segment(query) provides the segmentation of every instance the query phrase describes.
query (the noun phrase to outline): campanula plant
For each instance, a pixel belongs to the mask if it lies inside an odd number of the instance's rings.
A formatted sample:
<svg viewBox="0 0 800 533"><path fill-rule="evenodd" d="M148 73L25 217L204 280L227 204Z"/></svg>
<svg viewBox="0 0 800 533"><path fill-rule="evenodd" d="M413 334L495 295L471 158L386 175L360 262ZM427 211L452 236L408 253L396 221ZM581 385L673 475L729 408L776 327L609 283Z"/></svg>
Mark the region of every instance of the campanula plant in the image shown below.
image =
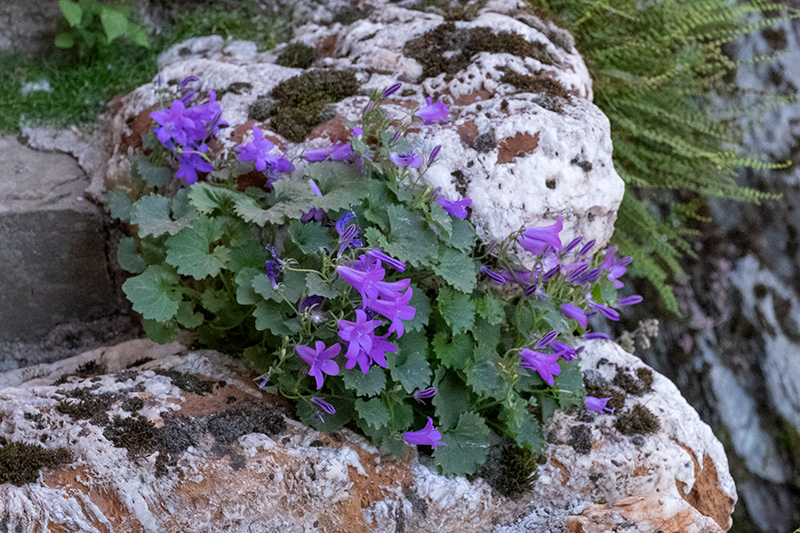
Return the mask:
<svg viewBox="0 0 800 533"><path fill-rule="evenodd" d="M616 257L614 249L598 252L593 241L562 242L563 221L521 229L501 242L482 243L470 218L470 198L447 198L420 180L442 149L439 145L427 153L407 141L407 129L447 122L447 105L429 99L406 117L389 117L381 102L399 89L399 84L373 94L358 124L348 124L350 137L289 158L257 125L240 145L225 149L214 137L226 123L214 93L194 90L198 80L190 77L151 116L154 130L144 137L144 151L133 160L133 184L109 193L109 211L136 231L118 244L120 265L134 275L122 286L150 337L159 342L172 341L181 329L191 331L197 344L245 357L260 373L258 387L296 402L299 419L323 431L346 426L360 430L385 451L401 456L405 446L421 446L446 474L471 475L484 462L490 445L503 437L537 453L544 446L541 425L557 409L587 408L604 411L603 398L585 398L577 359L582 349L580 339L604 335L586 330L592 317L617 321L619 308L642 300L637 295L616 299L629 259Z"/></svg>

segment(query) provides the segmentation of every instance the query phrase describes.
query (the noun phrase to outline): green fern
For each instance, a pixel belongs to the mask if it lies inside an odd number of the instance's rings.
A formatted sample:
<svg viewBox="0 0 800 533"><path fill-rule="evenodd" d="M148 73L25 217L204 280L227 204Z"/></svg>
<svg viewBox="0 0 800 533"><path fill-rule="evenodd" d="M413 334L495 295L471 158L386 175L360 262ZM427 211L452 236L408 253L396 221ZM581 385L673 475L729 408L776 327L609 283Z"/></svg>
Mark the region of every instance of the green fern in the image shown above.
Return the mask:
<svg viewBox="0 0 800 533"><path fill-rule="evenodd" d="M619 212L614 240L622 252L633 257L632 271L651 281L669 310L678 313L677 302L668 283L671 275L682 275L681 258L694 255L688 239L698 232L689 228L692 220L705 220L699 213L709 196L756 203L778 197L736 184L737 169L744 167L760 171L786 167L789 163L771 163L743 150L738 120L757 106L761 111L793 101L791 97L764 96L757 105L714 107L712 96L720 94L751 96L750 92L738 90L730 80L738 65L722 51L722 46L748 33L800 15L799 11L771 2L752 0L736 4L725 0L664 0L643 3L638 0L530 0L547 15L558 20L575 38L594 79L595 102L610 119L616 169L628 186ZM775 59L774 55L744 59L740 63L757 63Z"/></svg>

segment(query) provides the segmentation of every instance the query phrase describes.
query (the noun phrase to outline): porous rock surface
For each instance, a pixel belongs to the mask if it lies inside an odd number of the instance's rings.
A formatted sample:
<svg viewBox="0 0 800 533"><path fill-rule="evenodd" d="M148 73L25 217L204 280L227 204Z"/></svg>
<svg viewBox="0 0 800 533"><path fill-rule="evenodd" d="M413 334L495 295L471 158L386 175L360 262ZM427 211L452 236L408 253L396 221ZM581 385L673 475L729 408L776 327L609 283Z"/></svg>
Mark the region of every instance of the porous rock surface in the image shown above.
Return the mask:
<svg viewBox="0 0 800 533"><path fill-rule="evenodd" d="M568 33L542 20L516 1L485 2L468 20L448 21L440 14L415 10L380 0L353 3L339 2L335 7L357 9L361 18L350 24L331 22L331 5L308 13L305 24L297 28L292 44L304 44L313 48L316 58L307 70L276 64L287 45L261 54L252 42L226 42L220 37L193 38L166 51L159 60L161 83L171 87L190 75L200 76L202 90L215 90L229 126L218 134L222 146L232 147L247 139L256 125L301 167L299 155L306 149L323 147L348 135L342 119L357 122L370 92L403 81L403 89L386 101L387 108L395 119L406 117L429 98L446 103L450 110L449 123L411 128L410 138L424 156L440 143L443 147L438 161L423 178L452 200L464 196L472 198L472 217L484 239L501 239L524 226L543 225L563 216L566 239L579 234L602 245L610 238L624 187L612 164L609 122L592 101L591 78ZM291 143L273 123L277 110L270 94L279 83L309 71L352 71L358 84L355 94L329 104L306 143ZM112 103L108 121L113 152L106 167L96 169L89 193L98 199L105 190L129 179L129 154L140 146L139 135L153 126L148 114L172 99L156 92L155 80Z"/></svg>
<svg viewBox="0 0 800 533"><path fill-rule="evenodd" d="M5 374L0 380L0 434L6 447L14 443L38 444L49 450L66 449L66 460L43 467L29 483L0 485L0 520L10 531L109 532L171 531L358 532L422 531L520 533L524 532L665 531L686 533L726 531L736 495L721 445L667 379L654 373L651 391L626 396L626 409L641 402L659 418L661 429L654 434L625 436L615 429L616 416L587 413L557 413L544 429L549 443L533 489L512 501L494 492L483 479L445 478L434 473L410 448L402 461L380 456L368 442L347 430L330 434L319 433L291 419L291 408L279 399L259 391L241 363L213 351L189 352L178 343L161 347L137 339L57 363ZM581 365L594 384L643 367L639 360L608 341L589 342ZM586 426L589 439L578 446L570 436L570 427Z"/></svg>

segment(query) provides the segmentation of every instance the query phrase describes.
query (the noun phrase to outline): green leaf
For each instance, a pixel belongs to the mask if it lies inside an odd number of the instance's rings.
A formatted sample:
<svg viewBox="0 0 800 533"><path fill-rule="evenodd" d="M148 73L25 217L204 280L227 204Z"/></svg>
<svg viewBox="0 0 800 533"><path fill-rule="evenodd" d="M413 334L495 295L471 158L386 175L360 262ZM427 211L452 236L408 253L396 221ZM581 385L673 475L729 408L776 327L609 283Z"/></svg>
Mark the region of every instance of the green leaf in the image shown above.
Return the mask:
<svg viewBox="0 0 800 533"><path fill-rule="evenodd" d="M556 399L551 397L545 397L541 399L541 404L542 418L543 422L545 425L554 414L558 406Z"/></svg>
<svg viewBox="0 0 800 533"><path fill-rule="evenodd" d="M258 242L253 240L249 240L241 244L231 248L230 259L227 267L232 271L237 272L247 268L254 268L263 270L267 259L267 252L264 247Z"/></svg>
<svg viewBox="0 0 800 533"><path fill-rule="evenodd" d="M82 16L82 10L80 4L65 0L59 0L59 7L65 18L71 27L74 27L80 24Z"/></svg>
<svg viewBox="0 0 800 533"><path fill-rule="evenodd" d="M143 272L148 265L137 249L136 240L130 237L122 237L118 243L117 256L117 261L122 269L130 273L139 274Z"/></svg>
<svg viewBox="0 0 800 533"><path fill-rule="evenodd" d="M158 236L167 233L173 235L189 225L192 217L190 213L182 217L177 221L173 221L170 216L170 204L169 199L164 196L156 194L151 194L140 199L133 205L131 213L131 223L138 225L139 231L139 235L143 237L149 235Z"/></svg>
<svg viewBox="0 0 800 533"><path fill-rule="evenodd" d="M471 330L474 323L475 315L475 306L474 302L469 295L459 292L448 286L444 286L440 290L437 302L437 308L447 324L452 328L454 334Z"/></svg>
<svg viewBox="0 0 800 533"><path fill-rule="evenodd" d="M129 192L123 188L118 188L108 192L106 196L106 207L111 217L119 220L122 222L130 222L130 218L133 204L129 196Z"/></svg>
<svg viewBox="0 0 800 533"><path fill-rule="evenodd" d="M75 44L75 38L74 34L70 33L59 33L55 38L55 46L59 48L65 48L63 49L72 48Z"/></svg>
<svg viewBox="0 0 800 533"><path fill-rule="evenodd" d="M368 188L368 193L369 209L365 210L365 218L370 221L376 224L383 230L388 231L389 227L389 219L386 211L386 207L391 201L389 194L389 190L384 182L380 180L373 179L369 181Z"/></svg>
<svg viewBox="0 0 800 533"><path fill-rule="evenodd" d="M480 343L474 350L472 356L464 369L464 373L467 379L467 383L476 393L497 398L505 394L505 390L501 378L501 374L499 366L499 357L496 349L492 346L488 346Z"/></svg>
<svg viewBox="0 0 800 533"><path fill-rule="evenodd" d="M269 278L265 273L261 272L257 275L253 277L252 283L252 287L255 292L263 297L264 299L277 301L281 301L280 294L278 289L273 288L272 283Z"/></svg>
<svg viewBox="0 0 800 533"><path fill-rule="evenodd" d="M297 414L301 422L320 431L324 431L329 432L339 430L353 418L354 412L354 403L351 399L337 398L336 399L330 398L331 402L336 409L336 413L332 415L326 413L322 413L322 420L317 416L321 411L319 407L309 401L300 401L297 405Z"/></svg>
<svg viewBox="0 0 800 533"><path fill-rule="evenodd" d="M473 474L479 466L484 463L489 449L491 432L479 414L466 412L460 416L457 427L455 429L444 432L442 439L447 445L438 447L433 456L437 464L445 475L467 476Z"/></svg>
<svg viewBox="0 0 800 533"><path fill-rule="evenodd" d="M585 390L583 384L583 375L579 366L578 361L574 360L570 362L566 361L559 361L561 371L559 375L555 377L555 386L558 391L558 400L560 409L565 410L581 406L585 397Z"/></svg>
<svg viewBox="0 0 800 533"><path fill-rule="evenodd" d="M185 328L192 329L201 325L204 320L203 314L199 312L194 312L195 305L193 302L184 300L180 302L176 318L178 323Z"/></svg>
<svg viewBox="0 0 800 533"><path fill-rule="evenodd" d="M129 23L127 35L134 43L145 48L150 48L150 45L148 37L144 30L139 26L135 24Z"/></svg>
<svg viewBox="0 0 800 533"><path fill-rule="evenodd" d="M181 297L181 291L178 285L180 279L173 269L165 266L156 266L152 265L147 267L142 274L128 279L122 286L123 291L132 303L133 310L141 314L144 318L161 322L166 322L176 315Z"/></svg>
<svg viewBox="0 0 800 533"><path fill-rule="evenodd" d="M376 429L387 426L389 422L389 412L383 403L379 398L375 398L365 401L359 398L355 403L355 409L359 416L369 425Z"/></svg>
<svg viewBox="0 0 800 533"><path fill-rule="evenodd" d="M500 325L493 325L483 318L477 318L472 329L472 335L478 344L495 349L500 342L501 330Z"/></svg>
<svg viewBox="0 0 800 533"><path fill-rule="evenodd" d="M409 429L413 422L414 416L413 408L410 404L402 402L390 395L390 399L388 409L390 412L390 428L396 432L401 432Z"/></svg>
<svg viewBox="0 0 800 533"><path fill-rule="evenodd" d="M421 330L428 324L431 310L430 301L425 294L415 283L409 284L413 291L412 297L408 304L416 310L414 319L407 321L403 321L406 331L417 331Z"/></svg>
<svg viewBox="0 0 800 533"><path fill-rule="evenodd" d="M309 295L316 295L325 298L334 298L340 295L340 291L331 287L331 285L324 280L322 278L317 272L310 272L306 274L306 285Z"/></svg>
<svg viewBox="0 0 800 533"><path fill-rule="evenodd" d="M542 432L541 425L534 415L528 411L528 402L515 395L510 401L510 406L507 405L501 413L501 418L504 420L509 431L519 445L528 448L532 451L538 453L545 447L545 441Z"/></svg>
<svg viewBox="0 0 800 533"><path fill-rule="evenodd" d="M133 174L142 180L151 188L162 188L171 180L173 175L171 170L165 167L152 165L147 157L136 157L131 165L131 170Z"/></svg>
<svg viewBox="0 0 800 533"><path fill-rule="evenodd" d="M460 291L466 293L471 293L477 286L477 266L475 261L467 254L449 247L450 246L440 246L439 253L436 263L433 267L434 272L443 278L446 282Z"/></svg>
<svg viewBox="0 0 800 533"><path fill-rule="evenodd" d="M173 320L163 323L152 320L143 320L142 324L145 334L151 340L159 344L167 344L176 340L178 336L179 330L178 324Z"/></svg>
<svg viewBox="0 0 800 533"><path fill-rule="evenodd" d="M216 212L221 213L228 213L232 211L239 201L255 200L243 193L209 183L199 182L192 185L188 190L188 199L191 205L199 212L203 214L210 215Z"/></svg>
<svg viewBox="0 0 800 533"><path fill-rule="evenodd" d="M383 251L403 261L407 261L415 266L426 265L435 257L438 251L438 239L428 227L426 222L422 215L403 206L392 204L387 209L391 230L389 234L384 238L381 247ZM369 228L366 233L371 244L376 239L369 231L375 228Z"/></svg>
<svg viewBox="0 0 800 533"><path fill-rule="evenodd" d="M237 273L234 281L237 286L236 291L236 301L241 305L249 305L256 304L260 299L253 289L253 282L254 278L262 273L261 269L253 267L245 267Z"/></svg>
<svg viewBox="0 0 800 533"><path fill-rule="evenodd" d="M441 229L448 239L452 236L452 217L444 210L440 204L435 202L431 204L430 214L432 222Z"/></svg>
<svg viewBox="0 0 800 533"><path fill-rule="evenodd" d="M502 323L505 317L504 306L503 301L491 295L487 294L479 299L475 300L475 309L478 315L484 318L492 325L498 325Z"/></svg>
<svg viewBox="0 0 800 533"><path fill-rule="evenodd" d="M334 247L335 242L328 228L324 227L319 222L312 222L304 223L296 219L290 222L288 232L292 240L300 249L304 254L313 254L318 253L321 248L330 249Z"/></svg>
<svg viewBox="0 0 800 533"><path fill-rule="evenodd" d="M276 336L292 335L293 331L284 323L287 319L283 307L280 303L273 301L262 301L257 303L253 315L256 320L255 326L257 330L261 331L268 330Z"/></svg>
<svg viewBox="0 0 800 533"><path fill-rule="evenodd" d="M445 369L441 368L436 371L436 379L434 385L438 390L437 394L433 397L432 403L436 408L436 414L442 428L450 428L455 426L458 420L460 415L468 410L470 405L470 393L468 388L460 378L453 372L449 372L445 373Z"/></svg>
<svg viewBox="0 0 800 533"><path fill-rule="evenodd" d="M213 313L218 313L228 306L232 304L229 291L208 289L209 290L204 291L201 297L201 305L207 310Z"/></svg>
<svg viewBox="0 0 800 533"><path fill-rule="evenodd" d="M197 218L193 225L185 228L166 240L167 253L166 258L167 263L176 267L179 274L190 276L198 280L217 275L225 267L230 256L230 249L225 246L219 245L211 246L223 236L223 229L216 219L205 217Z"/></svg>
<svg viewBox="0 0 800 533"><path fill-rule="evenodd" d="M474 349L474 344L470 335L466 333L457 334L451 339L447 332L441 331L435 335L432 343L434 352L443 366L457 370L463 370L468 365Z"/></svg>
<svg viewBox="0 0 800 533"><path fill-rule="evenodd" d="M453 228L450 243L454 248L465 251L469 251L474 247L477 237L475 227L466 219L459 219L455 218L451 220Z"/></svg>
<svg viewBox="0 0 800 533"><path fill-rule="evenodd" d="M427 360L427 338L424 332L407 332L397 341L398 351L387 356L387 368L394 380L400 382L406 392L410 394L418 389L427 388L430 383L431 375L431 370Z"/></svg>
<svg viewBox="0 0 800 533"><path fill-rule="evenodd" d="M542 300L538 298L532 301L532 307L537 310L543 312L542 317L549 328L563 334L567 334L573 331L569 324L567 319L565 316L552 300Z"/></svg>
<svg viewBox="0 0 800 533"><path fill-rule="evenodd" d="M369 190L368 180L362 176L356 167L338 162L323 162L310 165L305 170L306 177L314 179L323 194L321 197L313 196L313 205L318 208L333 211L350 208L351 206L360 204L363 199L367 197ZM302 183L310 195L310 190L305 179Z"/></svg>
<svg viewBox="0 0 800 533"><path fill-rule="evenodd" d="M341 373L344 383L347 388L355 391L358 396L374 396L379 394L385 389L386 379L385 370L375 364L369 368L368 374L363 374L357 366L351 369L342 369Z"/></svg>
<svg viewBox="0 0 800 533"><path fill-rule="evenodd" d="M100 12L100 17L101 23L109 43L118 37L127 33L129 21L126 15L118 10L103 6Z"/></svg>

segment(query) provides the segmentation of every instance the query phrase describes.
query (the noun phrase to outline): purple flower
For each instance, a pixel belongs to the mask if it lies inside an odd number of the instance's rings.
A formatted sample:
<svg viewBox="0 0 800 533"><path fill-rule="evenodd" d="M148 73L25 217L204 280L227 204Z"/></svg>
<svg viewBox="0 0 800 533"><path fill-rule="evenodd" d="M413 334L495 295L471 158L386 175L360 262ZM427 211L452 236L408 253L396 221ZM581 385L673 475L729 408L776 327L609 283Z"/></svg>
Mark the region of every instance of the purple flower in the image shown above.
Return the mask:
<svg viewBox="0 0 800 533"><path fill-rule="evenodd" d="M353 212L346 212L338 219L335 225L335 228L339 236L338 240L340 247L338 254L340 255L349 247L357 248L363 245L362 241L358 237L361 231L357 223L349 224L349 221L356 217Z"/></svg>
<svg viewBox="0 0 800 533"><path fill-rule="evenodd" d="M320 308L323 298L318 295L311 295L299 301L297 307L300 312L303 312L310 309Z"/></svg>
<svg viewBox="0 0 800 533"><path fill-rule="evenodd" d="M432 165L435 161L441 149L441 145L437 145L431 152L429 156L429 158L428 165Z"/></svg>
<svg viewBox="0 0 800 533"><path fill-rule="evenodd" d="M348 360L346 366L348 370L358 364L363 374L367 374L370 366L373 362L384 368L386 367L385 352L396 352L396 346L386 341L381 337L377 337L374 332L375 328L381 325L381 320L367 320L366 313L359 308L356 312L356 322L338 320L339 329L338 336L348 343L348 349L345 355Z"/></svg>
<svg viewBox="0 0 800 533"><path fill-rule="evenodd" d="M412 151L410 150L405 154L400 154L394 152L390 153L390 160L396 165L400 167L405 167L418 168L421 163L421 158Z"/></svg>
<svg viewBox="0 0 800 533"><path fill-rule="evenodd" d="M442 206L445 211L459 219L464 219L468 215L466 208L472 205L472 200L467 198L459 200L450 200L446 198L441 198L436 201Z"/></svg>
<svg viewBox="0 0 800 533"><path fill-rule="evenodd" d="M373 267L367 270L362 270L358 268L341 265L336 268L338 275L357 290L360 294L365 306L368 298L373 298L377 297L377 283L382 281L385 276L385 271L377 261Z"/></svg>
<svg viewBox="0 0 800 533"><path fill-rule="evenodd" d="M610 336L604 333L600 332L592 332L590 333L586 333L581 337L585 340L610 340Z"/></svg>
<svg viewBox="0 0 800 533"><path fill-rule="evenodd" d="M427 399L431 398L437 394L438 390L436 387L429 387L425 389L417 391L413 394L413 397L418 400Z"/></svg>
<svg viewBox="0 0 800 533"><path fill-rule="evenodd" d="M582 247L578 254L580 256L587 254L596 243L596 240L592 239Z"/></svg>
<svg viewBox="0 0 800 533"><path fill-rule="evenodd" d="M406 267L406 263L391 257L383 252L378 248L376 248L367 252L368 256L381 262L387 264L396 270L403 273Z"/></svg>
<svg viewBox="0 0 800 533"><path fill-rule="evenodd" d="M268 384L269 380L270 379L266 378L259 384L258 388L261 389L262 389Z"/></svg>
<svg viewBox="0 0 800 533"><path fill-rule="evenodd" d="M321 398L317 397L311 397L311 401L318 406L325 412L333 416L336 412L335 408L329 403Z"/></svg>
<svg viewBox="0 0 800 533"><path fill-rule="evenodd" d="M441 441L442 435L438 430L433 427L433 422L431 417L427 417L427 423L423 429L417 431L404 433L404 440L408 443L414 445L424 445L433 446L435 451L439 445L445 445L447 444Z"/></svg>
<svg viewBox="0 0 800 533"><path fill-rule="evenodd" d="M209 90L210 100L208 103L191 107L186 109L186 115L195 122L194 136L193 140L198 141L204 140L207 137L218 132L219 126L228 125L227 122L221 121L222 112L220 104L216 102L216 95L214 91Z"/></svg>
<svg viewBox="0 0 800 533"><path fill-rule="evenodd" d="M563 227L563 222L560 216L555 224L547 226L525 229L519 239L520 245L526 250L536 255L541 255L544 251L546 246L550 245L553 249L561 251L562 245L559 234Z"/></svg>
<svg viewBox="0 0 800 533"><path fill-rule="evenodd" d="M546 354L527 349L521 349L520 354L522 360L520 366L527 369L536 371L551 387L555 385L554 376L560 374L561 369L558 363L559 354Z"/></svg>
<svg viewBox="0 0 800 533"><path fill-rule="evenodd" d="M567 361L572 361L576 357L579 352L567 344L560 341L553 341L550 346L559 356L563 358Z"/></svg>
<svg viewBox="0 0 800 533"><path fill-rule="evenodd" d="M618 301L617 305L620 307L637 304L643 301L643 297L639 295L633 295L622 298Z"/></svg>
<svg viewBox="0 0 800 533"><path fill-rule="evenodd" d="M349 142L342 143L338 142L331 146L330 151L330 157L332 161L346 161L350 159L353 155L352 147Z"/></svg>
<svg viewBox="0 0 800 533"><path fill-rule="evenodd" d="M562 304L560 307L565 316L572 319L576 320L582 328L586 328L587 324L587 319L586 315L582 309L574 305L570 304Z"/></svg>
<svg viewBox="0 0 800 533"><path fill-rule="evenodd" d="M447 122L448 108L444 103L440 102L432 103L432 98L426 98L426 105L420 108L415 114L419 118L423 119L425 125L428 125L435 121Z"/></svg>
<svg viewBox="0 0 800 533"><path fill-rule="evenodd" d="M611 308L604 305L589 301L589 306L594 309L595 309L605 316L608 319L614 321L618 321L620 317L618 312Z"/></svg>
<svg viewBox="0 0 800 533"><path fill-rule="evenodd" d="M552 330L544 336L538 341L534 347L536 349L541 349L547 346L558 336L558 331Z"/></svg>
<svg viewBox="0 0 800 533"><path fill-rule="evenodd" d="M312 220L319 222L323 220L325 214L324 210L315 208L312 204L309 210L301 216L301 222L308 222ZM318 186L313 179L309 179L308 183L311 188L313 194L318 196L322 196L321 191Z"/></svg>
<svg viewBox="0 0 800 533"><path fill-rule="evenodd" d="M602 267L605 270L609 272L607 279L614 282L615 287L619 289L625 286L617 279L626 273L626 266L632 261L632 257L627 257L617 260L615 254L617 250L617 246L612 246L605 251L606 255Z"/></svg>
<svg viewBox="0 0 800 533"><path fill-rule="evenodd" d="M342 345L334 344L327 350L323 341L315 341L315 350L305 345L298 345L296 348L299 355L306 363L310 365L309 375L314 376L318 390L323 386L323 374L334 376L339 374L339 365L332 359L340 353Z"/></svg>
<svg viewBox="0 0 800 533"><path fill-rule="evenodd" d="M188 184L191 185L197 182L198 178L197 172L210 172L214 170L213 165L207 161L198 153L191 152L189 153L182 153L178 154L178 160L180 164L179 170L175 174L176 178L185 178ZM203 144L195 150L206 154L208 150L207 144Z"/></svg>
<svg viewBox="0 0 800 533"><path fill-rule="evenodd" d="M605 411L614 414L614 408L608 408L606 405L611 398L600 398L589 396L587 396L584 401L586 408L601 413Z"/></svg>
<svg viewBox="0 0 800 533"><path fill-rule="evenodd" d="M303 153L303 156L310 162L318 162L325 161L329 157L330 153L330 147L327 148L308 150Z"/></svg>
<svg viewBox="0 0 800 533"><path fill-rule="evenodd" d="M254 125L254 140L242 146L238 146L234 149L239 153L238 160L243 162L246 161L254 161L256 170L260 171L264 171L268 165L275 167L278 162L278 157L269 153L274 147L274 144L264 137L262 130Z"/></svg>
<svg viewBox="0 0 800 533"><path fill-rule="evenodd" d="M370 299L366 303L367 307L390 320L391 324L388 330L389 333L396 332L399 339L404 333L404 327L403 320L413 320L416 313L415 307L408 305L413 295L413 291L410 286L405 293L393 300Z"/></svg>
<svg viewBox="0 0 800 533"><path fill-rule="evenodd" d="M562 251L563 254L569 253L571 251L581 243L583 238L582 237L578 237L574 239L570 242L570 243L566 245Z"/></svg>
<svg viewBox="0 0 800 533"><path fill-rule="evenodd" d="M268 278L271 282L273 289L278 289L277 277L280 275L283 265L286 263L280 259L272 245L266 245L265 248L271 255L272 259L265 262L266 273Z"/></svg>
<svg viewBox="0 0 800 533"><path fill-rule="evenodd" d="M494 271L483 265L480 267L480 271L488 277L497 284L502 285L507 282L506 278L502 275Z"/></svg>
<svg viewBox="0 0 800 533"><path fill-rule="evenodd" d="M385 89L381 94L381 98L383 99L387 98L395 93L401 88L402 84L403 83L396 83Z"/></svg>
<svg viewBox="0 0 800 533"><path fill-rule="evenodd" d="M150 113L149 117L162 126L155 129L158 138L161 143L171 149L167 144L171 140L179 144L185 144L195 140L196 123L190 116L187 116L185 104L180 100L174 100L170 109L157 111Z"/></svg>

